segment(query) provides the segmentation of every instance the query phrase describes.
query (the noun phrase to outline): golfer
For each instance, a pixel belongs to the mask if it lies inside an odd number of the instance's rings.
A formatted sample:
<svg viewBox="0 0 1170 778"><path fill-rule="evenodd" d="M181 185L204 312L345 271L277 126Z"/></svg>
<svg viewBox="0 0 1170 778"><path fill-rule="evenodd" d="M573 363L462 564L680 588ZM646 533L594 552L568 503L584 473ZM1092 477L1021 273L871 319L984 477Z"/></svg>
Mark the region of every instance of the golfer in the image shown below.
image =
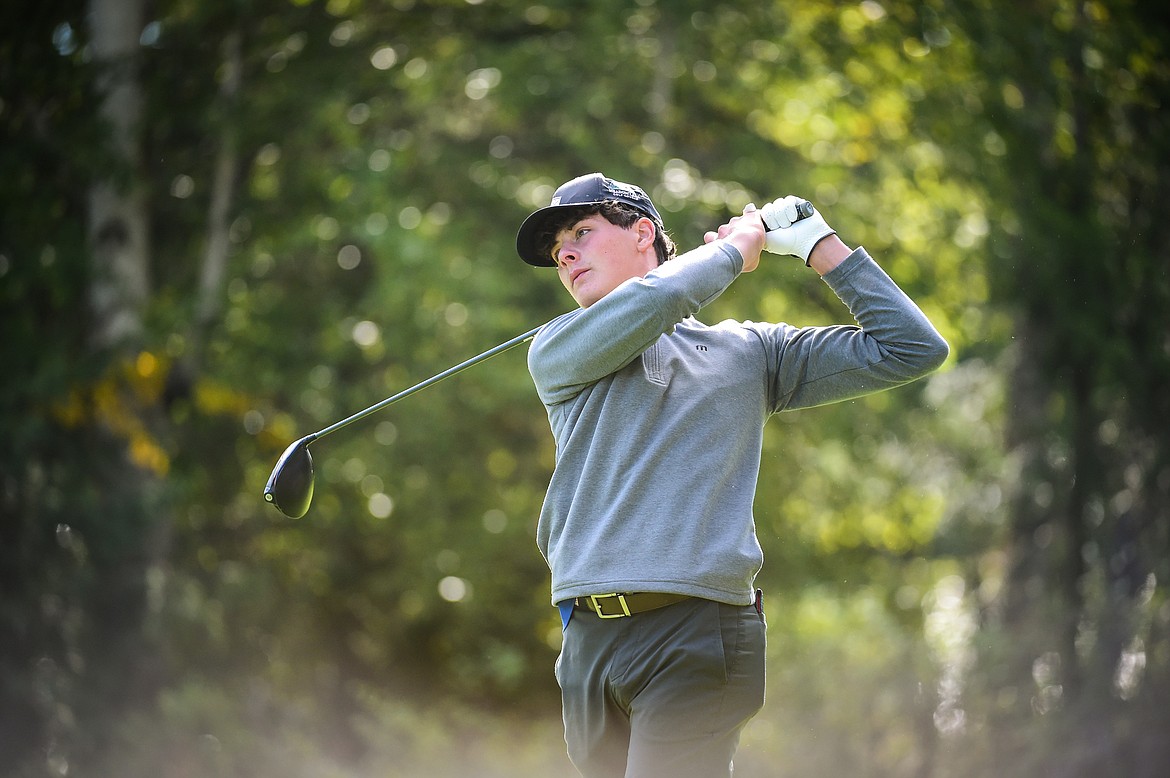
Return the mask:
<svg viewBox="0 0 1170 778"><path fill-rule="evenodd" d="M537 543L551 570L552 602L562 610L563 646L554 672L561 687L567 754L582 776L729 777L741 730L764 702L765 617L754 581L763 561L751 510L761 462L763 424L775 413L845 400L910 382L938 368L949 347L919 309L861 248L848 248L808 202L792 196L744 212L705 236L705 245L676 257L659 212L643 190L594 172L558 187L550 204L527 217L517 235L517 253L530 265L553 267L579 308L547 323L535 337L529 351L529 368L556 441L556 462L539 520ZM693 317L741 274L757 269L763 250L803 259L843 301L858 326L800 327L787 324L727 321L707 326Z"/></svg>

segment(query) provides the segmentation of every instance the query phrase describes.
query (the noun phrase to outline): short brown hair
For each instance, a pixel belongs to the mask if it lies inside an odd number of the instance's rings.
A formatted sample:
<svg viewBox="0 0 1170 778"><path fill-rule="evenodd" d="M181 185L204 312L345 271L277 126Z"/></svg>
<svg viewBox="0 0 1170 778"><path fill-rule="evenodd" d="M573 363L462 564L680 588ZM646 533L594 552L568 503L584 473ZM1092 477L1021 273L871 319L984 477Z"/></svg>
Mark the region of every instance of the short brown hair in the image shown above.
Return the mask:
<svg viewBox="0 0 1170 778"><path fill-rule="evenodd" d="M553 218L549 218L542 226L536 238L538 248L542 255L550 257L558 234L583 219L598 213L610 223L625 229L630 228L639 218L648 217L644 212L615 200L607 200L599 204L582 205L566 209ZM659 266L676 255L677 249L673 241L656 223L654 246Z"/></svg>

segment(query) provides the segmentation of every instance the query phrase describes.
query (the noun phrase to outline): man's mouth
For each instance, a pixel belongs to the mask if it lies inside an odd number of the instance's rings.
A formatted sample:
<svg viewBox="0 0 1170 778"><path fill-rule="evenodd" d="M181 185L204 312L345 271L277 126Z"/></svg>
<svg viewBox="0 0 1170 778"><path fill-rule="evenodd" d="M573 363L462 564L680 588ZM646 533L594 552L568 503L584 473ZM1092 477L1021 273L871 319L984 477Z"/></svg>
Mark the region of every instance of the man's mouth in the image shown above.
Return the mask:
<svg viewBox="0 0 1170 778"><path fill-rule="evenodd" d="M589 271L589 268L580 268L573 270L570 276L570 281L573 286L576 282L580 276Z"/></svg>

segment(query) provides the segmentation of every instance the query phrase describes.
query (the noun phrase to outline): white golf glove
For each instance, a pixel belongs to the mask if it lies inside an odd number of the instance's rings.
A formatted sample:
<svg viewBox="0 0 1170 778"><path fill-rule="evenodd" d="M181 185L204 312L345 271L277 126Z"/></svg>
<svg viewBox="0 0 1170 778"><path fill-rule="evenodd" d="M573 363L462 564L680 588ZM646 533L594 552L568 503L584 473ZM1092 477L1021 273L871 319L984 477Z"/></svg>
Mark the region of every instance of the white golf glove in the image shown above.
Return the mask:
<svg viewBox="0 0 1170 778"><path fill-rule="evenodd" d="M766 204L760 212L766 231L765 250L776 254L796 256L804 260L807 267L810 254L817 243L823 238L836 233L809 201L790 195Z"/></svg>

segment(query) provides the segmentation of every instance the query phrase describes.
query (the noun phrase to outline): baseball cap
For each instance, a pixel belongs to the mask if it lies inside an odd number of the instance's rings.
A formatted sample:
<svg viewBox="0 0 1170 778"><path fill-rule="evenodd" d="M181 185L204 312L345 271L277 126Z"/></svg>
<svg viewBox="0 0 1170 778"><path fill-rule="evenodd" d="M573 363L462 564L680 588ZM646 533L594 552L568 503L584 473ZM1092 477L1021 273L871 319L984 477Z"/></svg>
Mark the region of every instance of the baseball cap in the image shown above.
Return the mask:
<svg viewBox="0 0 1170 778"><path fill-rule="evenodd" d="M573 179L561 185L554 193L549 206L539 209L528 216L519 228L516 241L517 252L524 261L533 266L556 267L550 256L540 254L536 239L548 221L567 209L577 206L600 204L608 200L624 203L646 214L655 223L659 230L664 230L662 219L648 195L639 187L611 179L600 173L591 173Z"/></svg>

